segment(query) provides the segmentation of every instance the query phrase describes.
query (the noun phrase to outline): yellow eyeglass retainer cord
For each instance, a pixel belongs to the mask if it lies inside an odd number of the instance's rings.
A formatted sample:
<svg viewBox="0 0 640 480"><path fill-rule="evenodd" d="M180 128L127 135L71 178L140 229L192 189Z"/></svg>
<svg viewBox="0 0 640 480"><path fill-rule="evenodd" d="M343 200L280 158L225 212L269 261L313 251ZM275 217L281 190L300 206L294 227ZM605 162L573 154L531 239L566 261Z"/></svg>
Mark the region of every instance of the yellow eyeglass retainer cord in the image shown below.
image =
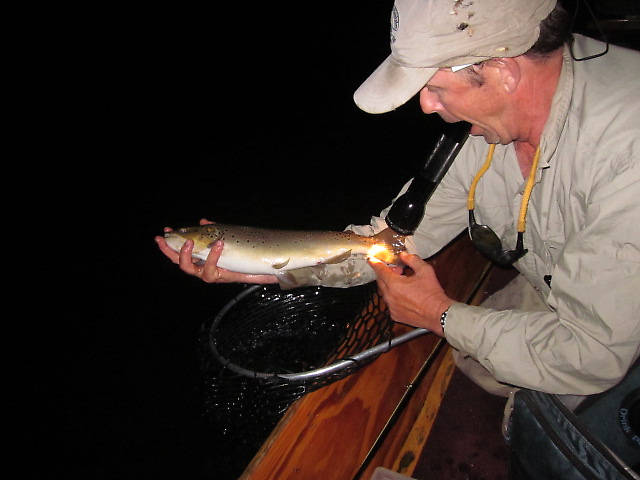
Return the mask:
<svg viewBox="0 0 640 480"><path fill-rule="evenodd" d="M536 150L530 172L526 184L522 199L518 221L518 232L524 232L526 224L526 215L529 201L535 180L535 173L537 169L540 153L540 147L538 146ZM486 158L485 162L477 173L470 187L467 202L467 206L468 210L473 210L474 206L475 192L477 184L480 179L489 168L492 160L495 148L495 144L491 144Z"/></svg>

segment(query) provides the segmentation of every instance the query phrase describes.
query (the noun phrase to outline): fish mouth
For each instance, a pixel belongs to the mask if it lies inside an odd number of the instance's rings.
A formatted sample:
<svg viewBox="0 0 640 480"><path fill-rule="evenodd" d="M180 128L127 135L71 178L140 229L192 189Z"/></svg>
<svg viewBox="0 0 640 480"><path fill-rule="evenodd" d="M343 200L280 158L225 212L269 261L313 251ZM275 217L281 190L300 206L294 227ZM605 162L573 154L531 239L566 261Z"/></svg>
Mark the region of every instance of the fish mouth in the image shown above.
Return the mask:
<svg viewBox="0 0 640 480"><path fill-rule="evenodd" d="M201 233L201 227L181 227L164 233L165 239L173 238L177 238L183 241L190 239L195 239L193 238Z"/></svg>
<svg viewBox="0 0 640 480"><path fill-rule="evenodd" d="M175 231L170 232L165 232L164 237L167 244L174 250L179 251L187 239Z"/></svg>

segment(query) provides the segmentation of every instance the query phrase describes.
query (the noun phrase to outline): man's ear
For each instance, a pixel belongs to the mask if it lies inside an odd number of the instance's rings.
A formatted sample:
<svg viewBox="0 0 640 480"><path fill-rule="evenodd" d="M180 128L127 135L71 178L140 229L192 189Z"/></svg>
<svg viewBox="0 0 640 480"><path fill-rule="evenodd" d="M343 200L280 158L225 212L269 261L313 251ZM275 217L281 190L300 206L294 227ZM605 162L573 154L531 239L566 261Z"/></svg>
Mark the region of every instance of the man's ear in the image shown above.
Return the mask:
<svg viewBox="0 0 640 480"><path fill-rule="evenodd" d="M509 57L503 58L496 58L489 60L491 66L495 68L505 92L510 93L514 93L519 85L521 78L521 71L520 66L516 60Z"/></svg>

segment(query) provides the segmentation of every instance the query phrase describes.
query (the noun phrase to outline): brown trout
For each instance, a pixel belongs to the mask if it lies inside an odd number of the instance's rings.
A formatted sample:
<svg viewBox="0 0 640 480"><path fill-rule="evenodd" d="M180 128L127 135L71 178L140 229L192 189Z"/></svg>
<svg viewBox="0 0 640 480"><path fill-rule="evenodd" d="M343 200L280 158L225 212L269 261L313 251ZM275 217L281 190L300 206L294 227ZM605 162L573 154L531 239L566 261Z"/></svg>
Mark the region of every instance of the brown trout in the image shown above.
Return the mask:
<svg viewBox="0 0 640 480"><path fill-rule="evenodd" d="M387 229L371 237L361 236L349 231L316 231L278 230L216 223L198 226L180 228L174 231L165 233L167 244L178 252L186 240L192 240L194 244L192 256L200 260L206 259L213 244L220 239L225 243L218 265L222 268L237 272L251 274L269 274L278 275L290 270L325 264L335 264L343 262L352 256L358 256L377 259L388 264L399 264L398 254L404 250L404 238L391 230Z"/></svg>

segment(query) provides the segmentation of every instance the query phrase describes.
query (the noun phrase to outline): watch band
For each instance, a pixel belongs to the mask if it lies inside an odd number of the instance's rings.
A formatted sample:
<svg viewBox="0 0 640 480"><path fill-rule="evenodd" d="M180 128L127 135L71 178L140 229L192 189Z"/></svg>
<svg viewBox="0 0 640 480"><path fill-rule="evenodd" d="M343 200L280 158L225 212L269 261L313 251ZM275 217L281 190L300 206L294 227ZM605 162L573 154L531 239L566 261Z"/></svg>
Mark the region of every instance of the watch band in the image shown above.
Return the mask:
<svg viewBox="0 0 640 480"><path fill-rule="evenodd" d="M449 311L448 307L442 314L440 318L440 324L442 328L444 335L445 330L446 322L448 314L448 309Z"/></svg>

